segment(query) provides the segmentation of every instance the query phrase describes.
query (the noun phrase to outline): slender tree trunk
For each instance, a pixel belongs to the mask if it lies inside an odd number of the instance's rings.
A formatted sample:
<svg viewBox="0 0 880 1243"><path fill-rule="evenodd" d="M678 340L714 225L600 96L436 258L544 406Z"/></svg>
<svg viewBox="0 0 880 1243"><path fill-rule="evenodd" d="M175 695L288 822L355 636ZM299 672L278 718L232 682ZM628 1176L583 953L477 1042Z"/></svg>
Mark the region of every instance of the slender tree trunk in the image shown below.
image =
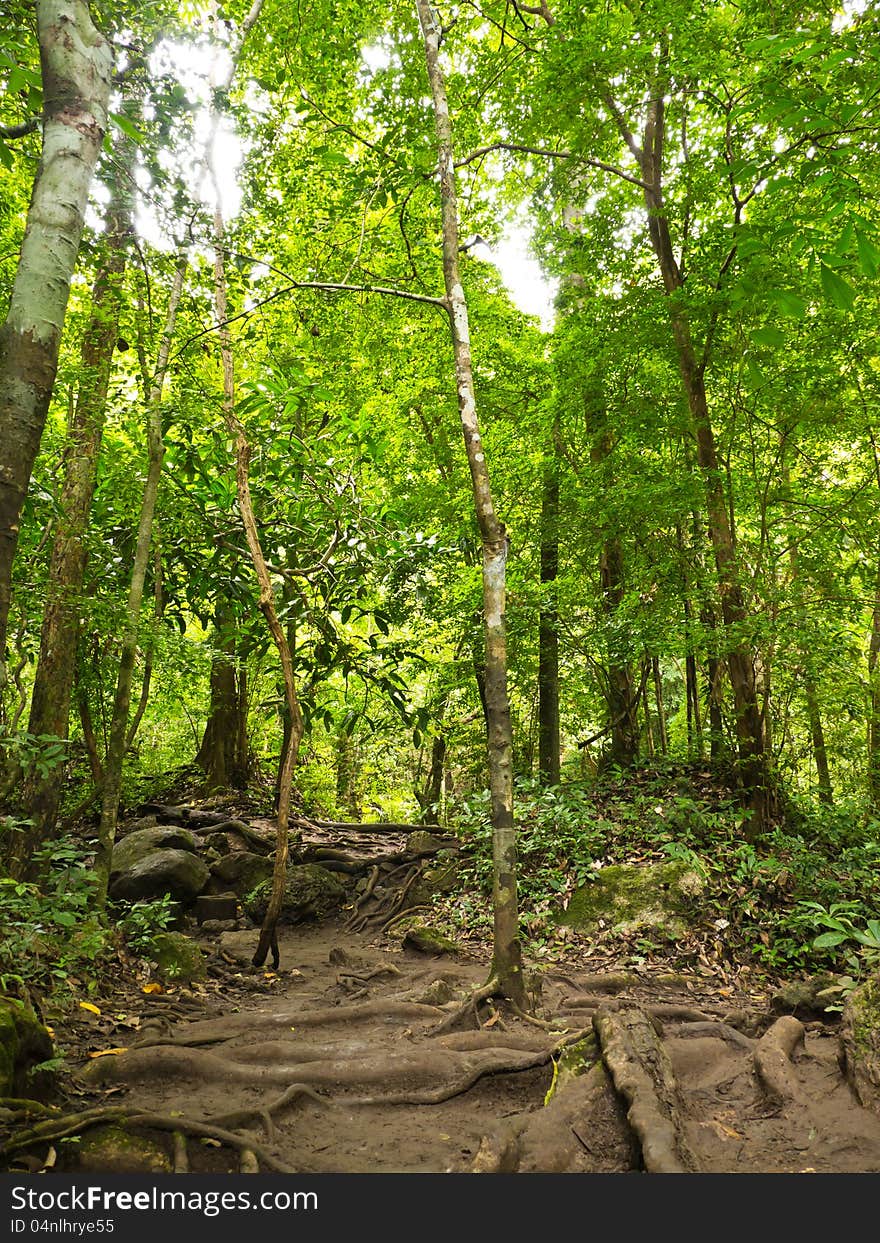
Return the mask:
<svg viewBox="0 0 880 1243"><path fill-rule="evenodd" d="M104 769L104 784L95 868L98 879L98 899L103 902L106 896L117 823L123 764L129 741L129 718L134 667L136 659L144 589L149 562L154 517L164 457L164 448L161 405L165 378L187 266L186 248L182 247L176 264L156 370L146 399L148 467L139 517L136 545L126 607L126 617Z"/></svg>
<svg viewBox="0 0 880 1243"><path fill-rule="evenodd" d="M878 547L877 568L868 657L869 702L868 709L867 766L867 783L870 809L875 813L880 813L880 547Z"/></svg>
<svg viewBox="0 0 880 1243"><path fill-rule="evenodd" d="M285 891L289 850L289 822L293 775L304 730L304 722L298 698L290 647L277 613L273 588L263 552L251 495L249 469L252 450L244 428L235 413L234 361L227 321L227 293L224 226L217 183L215 178L214 246L215 312L223 373L223 410L228 429L236 443L236 481L239 510L260 593L259 604L279 654L283 675L289 731L279 777L276 841L271 893L253 960L255 966L262 966L272 948L274 966L278 965L277 928ZM255 0L243 27L243 38L261 13L262 0Z"/></svg>
<svg viewBox="0 0 880 1243"><path fill-rule="evenodd" d="M555 586L558 574L559 554L559 463L556 453L544 466L540 531L540 577L542 592L539 619L538 711L539 777L541 784L550 786L559 785L561 752L560 731L559 658L558 606L555 597Z"/></svg>
<svg viewBox="0 0 880 1243"><path fill-rule="evenodd" d="M459 272L459 228L451 122L444 76L438 59L441 30L437 15L427 0L415 0L423 38L438 141L438 169L441 200L444 280L451 328L460 416L470 472L476 515L482 542L482 565L486 667L485 697L488 728L488 758L492 808L494 884L493 894L494 920L493 975L503 993L519 1006L526 1005L519 938L516 865L516 837L513 812L512 728L507 687L507 650L505 625L507 534L495 511L483 443L478 424L471 357L468 310Z"/></svg>
<svg viewBox="0 0 880 1243"><path fill-rule="evenodd" d="M53 736L67 740L79 627L80 602L86 565L86 539L96 478L98 456L105 420L107 394L118 336L123 280L131 235L131 176L136 146L121 132L116 145L117 173L107 214L103 242L103 259L93 287L91 310L80 347L80 383L69 429L60 499L61 513L53 541L37 668L32 691L28 732L36 736ZM18 875L36 846L53 832L58 810L64 770L60 765L43 777L34 777L25 783L22 800L32 825L19 836L17 859L9 861L11 874Z"/></svg>
<svg viewBox="0 0 880 1243"><path fill-rule="evenodd" d="M620 767L628 767L637 759L639 748L639 732L637 714L637 695L631 664L626 661L615 660L608 671L608 708L610 719L610 761ZM613 619L622 602L624 594L622 544L614 536L604 539L600 561L600 581L603 607L609 620Z"/></svg>
<svg viewBox="0 0 880 1243"><path fill-rule="evenodd" d="M658 725L658 739L660 751L663 756L668 755L668 734L663 695L662 680L659 660L655 655L652 659L652 670Z"/></svg>
<svg viewBox="0 0 880 1243"><path fill-rule="evenodd" d="M11 596L12 567L18 538L21 513L43 431L56 374L62 328L66 312L71 279L76 264L90 184L106 127L112 60L110 46L93 25L85 0L37 0L36 9L44 99L43 144L7 317L0 331L0 689L5 681L6 639Z"/></svg>
<svg viewBox="0 0 880 1243"><path fill-rule="evenodd" d="M709 531L719 582L722 617L727 632L735 633L749 620L741 584L733 529L710 416L704 378L705 362L697 359L687 314L680 296L684 283L674 254L662 190L662 168L665 132L664 101L660 91L649 104L640 157L650 237L668 298L669 313L681 376L691 415L698 461L705 482ZM751 839L761 834L769 820L773 803L770 770L752 653L739 637L728 651L727 663L734 699L736 728L739 747L739 774L752 816L746 834Z"/></svg>

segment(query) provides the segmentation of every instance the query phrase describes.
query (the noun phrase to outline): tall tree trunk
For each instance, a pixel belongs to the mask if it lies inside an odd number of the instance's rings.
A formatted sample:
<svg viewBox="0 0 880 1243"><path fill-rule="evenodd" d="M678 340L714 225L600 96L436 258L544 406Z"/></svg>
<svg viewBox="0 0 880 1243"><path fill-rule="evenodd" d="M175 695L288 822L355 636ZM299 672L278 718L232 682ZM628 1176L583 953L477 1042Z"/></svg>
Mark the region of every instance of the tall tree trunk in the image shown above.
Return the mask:
<svg viewBox="0 0 880 1243"><path fill-rule="evenodd" d="M799 654L802 670L802 679L812 751L816 766L819 797L820 801L829 806L833 804L833 792L816 681L808 638L807 615L801 580L798 550L798 536L794 523L789 523L786 534L791 582L790 590L794 601L797 626ZM783 433L781 448L781 473L787 508L791 492L791 480L789 467L785 455L788 437ZM880 576L880 557L878 557L878 576Z"/></svg>
<svg viewBox="0 0 880 1243"><path fill-rule="evenodd" d="M637 716L638 697L630 662L615 660L608 670L608 708L610 720L610 761L620 767L628 767L637 759L639 748L639 730ZM613 619L622 602L624 594L622 545L617 537L609 536L604 540L600 561L600 583L604 610L609 620Z"/></svg>
<svg viewBox="0 0 880 1243"><path fill-rule="evenodd" d="M555 592L559 561L559 499L560 495L558 454L554 454L544 465L540 527L540 578L542 590L539 620L538 709L539 778L542 785L552 786L559 784L561 751L560 728L558 608Z"/></svg>
<svg viewBox="0 0 880 1243"><path fill-rule="evenodd" d="M21 513L45 423L56 374L62 328L78 252L90 184L106 127L112 63L111 48L92 23L86 0L37 0L36 9L44 101L43 142L7 317L0 331L0 690L5 682L6 642L13 566Z"/></svg>
<svg viewBox="0 0 880 1243"><path fill-rule="evenodd" d="M668 733L663 694L662 679L659 660L656 656L651 659L655 699L655 705L657 710L658 728L658 741L661 754L665 756L668 752Z"/></svg>
<svg viewBox="0 0 880 1243"><path fill-rule="evenodd" d="M106 414L106 400L118 335L123 279L132 232L132 170L136 145L121 132L115 145L117 169L107 213L102 247L103 258L94 283L90 313L80 348L80 379L76 402L69 428L60 498L60 515L52 545L46 601L43 615L39 656L31 697L28 732L36 736L53 736L67 740L79 627L80 604L86 563L86 538L95 486L98 457ZM31 824L20 836L18 858L10 861L10 873L18 875L38 844L53 833L60 799L64 768L60 765L42 777L35 776L27 781L21 798Z"/></svg>
<svg viewBox="0 0 880 1243"><path fill-rule="evenodd" d="M869 803L872 812L880 814L880 547L878 547L875 587L868 657L869 702L868 709L867 766L867 780Z"/></svg>
<svg viewBox="0 0 880 1243"><path fill-rule="evenodd" d="M289 724L279 778L275 852L271 893L252 963L258 967L264 964L271 948L274 966L278 966L277 925L285 891L289 850L289 822L293 775L304 730L304 723L296 686L291 650L276 610L274 591L262 547L251 495L249 470L252 451L244 427L235 413L235 389L234 360L227 321L228 315L225 258L225 232L218 185L214 176L215 207L214 218L214 306L223 375L223 413L230 435L234 437L236 449L236 481L239 510L259 589L259 605L279 654L284 682L285 698ZM264 0L255 0L242 27L242 41L258 18ZM215 27L220 20L215 6Z"/></svg>
<svg viewBox="0 0 880 1243"><path fill-rule="evenodd" d="M649 103L640 156L649 234L668 299L669 314L681 376L690 411L698 458L706 489L708 523L718 577L723 623L732 636L748 621L724 480L719 465L704 378L706 359L698 361L692 338L689 320L680 295L684 282L674 254L663 195L662 177L665 131L664 99L660 90ZM728 648L727 665L733 693L739 753L739 775L751 815L746 836L753 838L761 834L770 818L773 801L769 760L767 752L753 656L742 638L737 637Z"/></svg>
<svg viewBox="0 0 880 1243"><path fill-rule="evenodd" d="M221 605L215 619L215 649L211 660L209 714L195 762L205 774L206 787L210 789L246 788L249 777L249 747L247 733L246 669L237 652L237 635L234 618Z"/></svg>
<svg viewBox="0 0 880 1243"><path fill-rule="evenodd" d="M124 757L129 744L129 718L134 667L136 659L145 581L149 563L154 517L164 457L164 448L161 407L165 376L176 326L177 313L188 263L186 249L182 246L176 265L166 313L166 319L156 368L146 400L148 467L139 517L136 544L126 606L126 616L104 768L104 784L95 868L98 881L98 900L103 902L106 896L116 832Z"/></svg>
<svg viewBox="0 0 880 1243"><path fill-rule="evenodd" d="M507 650L505 621L507 534L495 511L484 447L478 424L471 357L468 309L459 273L459 231L452 130L444 76L438 59L441 31L438 16L427 0L416 0L435 118L438 146L438 168L442 213L443 270L452 337L460 418L470 471L475 510L482 543L483 616L486 654L485 694L488 729L488 760L492 807L494 884L493 888L494 934L492 971L501 991L520 1007L526 1004L519 937L516 862L516 837L513 812L512 728L507 685Z"/></svg>
<svg viewBox="0 0 880 1243"><path fill-rule="evenodd" d="M351 729L343 725L338 728L335 739L336 793L337 806L343 809L344 816L359 822L362 814L357 791L358 765L358 758Z"/></svg>

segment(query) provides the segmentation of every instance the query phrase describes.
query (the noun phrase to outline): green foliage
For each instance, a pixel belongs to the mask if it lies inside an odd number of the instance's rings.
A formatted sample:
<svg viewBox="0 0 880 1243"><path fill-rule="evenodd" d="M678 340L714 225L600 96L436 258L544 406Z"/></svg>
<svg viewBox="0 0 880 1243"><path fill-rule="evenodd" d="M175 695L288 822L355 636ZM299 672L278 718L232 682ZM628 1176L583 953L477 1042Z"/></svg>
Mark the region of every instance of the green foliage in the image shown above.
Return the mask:
<svg viewBox="0 0 880 1243"><path fill-rule="evenodd" d="M168 929L178 914L169 894L157 899L136 901L125 906L118 921L118 928L130 950L142 957L151 957L156 949L156 936Z"/></svg>
<svg viewBox="0 0 880 1243"><path fill-rule="evenodd" d="M0 918L5 932L0 945L0 985L17 980L46 994L69 995L73 992L94 992L98 985L96 966L112 948L112 939L106 927L93 912L94 879L83 851L72 841L63 838L45 845L35 860L45 878L39 885L0 876Z"/></svg>

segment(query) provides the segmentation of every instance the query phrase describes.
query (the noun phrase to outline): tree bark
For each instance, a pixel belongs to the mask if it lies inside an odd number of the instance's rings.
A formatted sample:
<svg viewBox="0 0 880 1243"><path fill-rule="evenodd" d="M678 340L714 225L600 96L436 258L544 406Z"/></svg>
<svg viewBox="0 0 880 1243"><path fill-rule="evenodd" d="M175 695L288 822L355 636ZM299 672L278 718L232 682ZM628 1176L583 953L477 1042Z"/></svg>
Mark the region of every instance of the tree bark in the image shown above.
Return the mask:
<svg viewBox="0 0 880 1243"><path fill-rule="evenodd" d="M427 0L416 0L433 106L438 144L438 168L442 215L443 270L452 339L460 417L471 478L473 497L482 545L483 615L486 656L485 697L488 733L488 761L492 806L494 883L493 887L494 933L492 973L504 994L519 1006L526 1006L518 925L516 838L513 813L513 743L507 683L507 650L505 616L508 539L504 525L496 516L485 453L478 422L471 357L468 309L459 271L459 231L452 130L444 76L439 60L441 30L438 17Z"/></svg>
<svg viewBox="0 0 880 1243"><path fill-rule="evenodd" d="M246 788L249 777L249 748L247 732L247 710L246 671L237 651L235 621L226 609L219 607L215 620L215 648L211 661L209 714L195 763L204 771L207 789Z"/></svg>
<svg viewBox="0 0 880 1243"><path fill-rule="evenodd" d="M111 48L92 23L85 0L37 0L36 8L44 101L43 142L7 317L0 331L0 688L5 682L6 641L11 595L12 569L19 532L20 518L45 423L56 374L62 328L78 252L90 184L106 128L112 61Z"/></svg>
<svg viewBox="0 0 880 1243"><path fill-rule="evenodd" d="M131 177L136 145L120 131L115 153L118 169L106 218L103 241L103 258L94 283L90 313L80 348L80 383L68 434L60 502L61 514L52 544L46 602L43 615L39 656L31 697L28 733L67 740L78 639L80 604L86 565L86 538L95 486L98 457L106 414L106 399L118 337L123 283L129 245L133 234ZM9 859L10 873L18 876L37 845L54 832L65 768L58 766L44 777L35 777L26 782L21 799L32 825L20 834L16 859Z"/></svg>
<svg viewBox="0 0 880 1243"><path fill-rule="evenodd" d="M539 619L538 722L539 779L542 785L553 786L559 784L561 751L560 726L558 608L555 596L555 586L558 574L559 554L559 462L555 452L544 468L540 528L540 578L542 590Z"/></svg>

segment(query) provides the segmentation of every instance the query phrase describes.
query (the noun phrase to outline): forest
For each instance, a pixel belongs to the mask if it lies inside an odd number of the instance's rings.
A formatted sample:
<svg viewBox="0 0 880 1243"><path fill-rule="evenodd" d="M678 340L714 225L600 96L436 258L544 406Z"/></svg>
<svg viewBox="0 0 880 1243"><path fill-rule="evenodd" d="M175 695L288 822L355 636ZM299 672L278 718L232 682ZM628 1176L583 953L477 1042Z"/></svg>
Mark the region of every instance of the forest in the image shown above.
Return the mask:
<svg viewBox="0 0 880 1243"><path fill-rule="evenodd" d="M880 159L880 6L873 0L460 0L183 0L0 0L0 1169L21 1173L880 1173Z"/></svg>

